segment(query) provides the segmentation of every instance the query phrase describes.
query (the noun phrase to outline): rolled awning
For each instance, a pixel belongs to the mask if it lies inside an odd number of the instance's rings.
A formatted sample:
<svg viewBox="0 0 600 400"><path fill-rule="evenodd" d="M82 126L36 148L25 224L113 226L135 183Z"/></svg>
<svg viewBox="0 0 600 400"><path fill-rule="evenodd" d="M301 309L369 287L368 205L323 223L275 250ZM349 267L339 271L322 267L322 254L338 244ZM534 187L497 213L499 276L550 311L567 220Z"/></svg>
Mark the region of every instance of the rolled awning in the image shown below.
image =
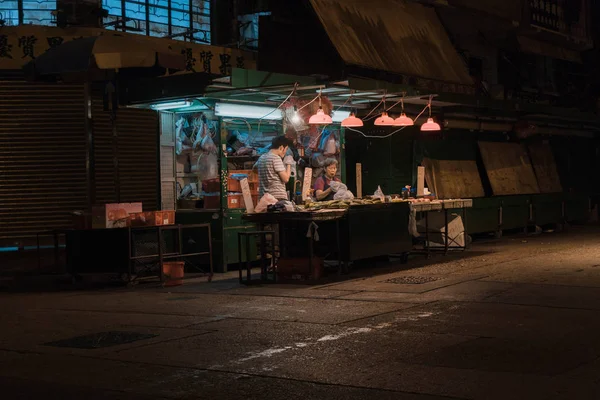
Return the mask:
<svg viewBox="0 0 600 400"><path fill-rule="evenodd" d="M582 63L582 60L580 52L569 49L551 44L550 43L534 39L524 36L519 36L517 39L521 50L526 53L558 59L576 63Z"/></svg>
<svg viewBox="0 0 600 400"><path fill-rule="evenodd" d="M310 0L313 7L329 38L339 54L346 64L420 78L462 85L473 86L474 82L469 75L466 64L457 53L439 20L434 9L410 2L394 0Z"/></svg>

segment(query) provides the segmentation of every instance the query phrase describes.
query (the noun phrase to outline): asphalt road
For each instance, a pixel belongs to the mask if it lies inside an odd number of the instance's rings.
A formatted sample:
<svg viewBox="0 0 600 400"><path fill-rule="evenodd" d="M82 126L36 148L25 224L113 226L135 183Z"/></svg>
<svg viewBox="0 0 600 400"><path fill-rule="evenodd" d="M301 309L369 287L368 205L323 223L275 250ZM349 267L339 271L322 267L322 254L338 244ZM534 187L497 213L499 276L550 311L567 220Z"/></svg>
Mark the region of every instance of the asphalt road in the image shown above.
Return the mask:
<svg viewBox="0 0 600 400"><path fill-rule="evenodd" d="M233 274L221 276L215 281L193 280L180 287L165 289L148 286L99 290L0 294L0 388L5 399L372 399L600 399L600 229L582 227L566 233L511 237L474 245L469 251L460 255L412 258L407 265L380 265L355 271L351 277L314 286L300 285L239 286Z"/></svg>

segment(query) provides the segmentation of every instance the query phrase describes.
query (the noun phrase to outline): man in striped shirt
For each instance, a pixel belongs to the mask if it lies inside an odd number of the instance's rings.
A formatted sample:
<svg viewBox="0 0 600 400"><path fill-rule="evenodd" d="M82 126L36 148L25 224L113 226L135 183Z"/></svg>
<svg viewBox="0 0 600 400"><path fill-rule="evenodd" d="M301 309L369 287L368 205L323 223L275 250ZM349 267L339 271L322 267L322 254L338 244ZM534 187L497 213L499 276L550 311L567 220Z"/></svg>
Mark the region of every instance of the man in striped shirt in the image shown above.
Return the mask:
<svg viewBox="0 0 600 400"><path fill-rule="evenodd" d="M259 182L259 199L268 193L275 197L278 200L289 200L285 186L290 179L291 171L291 165L294 163L293 156L285 156L292 141L284 136L278 136L272 139L271 147L268 153L262 155L255 165L258 170Z"/></svg>

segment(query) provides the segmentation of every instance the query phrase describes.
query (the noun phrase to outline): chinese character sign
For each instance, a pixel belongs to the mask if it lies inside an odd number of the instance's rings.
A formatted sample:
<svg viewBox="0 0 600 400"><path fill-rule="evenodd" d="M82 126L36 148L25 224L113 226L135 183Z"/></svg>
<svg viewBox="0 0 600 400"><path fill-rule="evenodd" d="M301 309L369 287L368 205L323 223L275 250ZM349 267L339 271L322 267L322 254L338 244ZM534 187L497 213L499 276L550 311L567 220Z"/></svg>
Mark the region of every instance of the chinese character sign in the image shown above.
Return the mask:
<svg viewBox="0 0 600 400"><path fill-rule="evenodd" d="M78 39L101 35L129 35L123 33L94 28L71 28L67 30L56 27L22 25L18 26L5 27L0 30L0 69L19 69L28 62L32 61L48 50ZM184 57L186 69L176 74L193 73L207 73L215 75L230 75L233 68L256 69L256 63L253 53L240 50L194 43L184 42L161 38L151 38L148 43L155 44L157 49L168 49Z"/></svg>

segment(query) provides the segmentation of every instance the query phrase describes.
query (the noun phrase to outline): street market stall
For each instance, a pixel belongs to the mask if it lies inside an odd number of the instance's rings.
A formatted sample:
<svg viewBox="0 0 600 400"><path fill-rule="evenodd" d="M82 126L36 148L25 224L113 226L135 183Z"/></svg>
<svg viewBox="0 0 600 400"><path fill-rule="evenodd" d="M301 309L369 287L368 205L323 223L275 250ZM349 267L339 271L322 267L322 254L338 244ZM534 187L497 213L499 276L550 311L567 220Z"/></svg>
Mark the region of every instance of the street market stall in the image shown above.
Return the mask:
<svg viewBox="0 0 600 400"><path fill-rule="evenodd" d="M264 241L265 224L279 225L283 265L289 260L308 260L305 265L313 265L312 258L335 264L340 271L355 261L397 254L405 261L412 248L414 237L423 236L426 249L433 249L437 242L445 252L455 247L457 238L446 234L448 225L456 222L452 209L421 205L436 199L433 195L409 189L383 194L380 188L371 196L363 196L359 181L349 190L350 179L346 174L346 130L360 131L364 121L354 115L360 115L367 123L386 127L392 132L382 137L391 136L413 125L423 131L440 130L431 113L432 95L408 95L404 92L394 92L388 87L370 87L363 81L355 82L317 83L314 78L294 77L234 69L231 78L216 80L206 88L204 95L163 99L132 105L138 108L149 108L159 112L161 123L161 193L163 209L176 209L176 223L185 224L210 223L212 227L214 264L217 271L226 271L230 266L264 257L257 243ZM294 159L287 188L287 204L280 205L278 212L254 212L262 200L258 195L260 182L255 166L260 157L270 151L271 140L283 135L293 142L284 158ZM329 179L344 187L319 196L317 181L325 179L324 173L333 160L338 167ZM442 216L441 225L433 223L419 233L416 214L426 221L430 214ZM414 120L406 115L404 101L413 103ZM392 118L387 112L398 113L398 118ZM460 217L460 227L464 226L465 217ZM458 247L464 248L467 242L465 238ZM412 181L406 180L400 186L410 185ZM307 193L308 188L314 188L314 194ZM359 85L362 89L352 89L353 84ZM242 249L241 242L250 243ZM271 86L264 83L273 79Z"/></svg>

